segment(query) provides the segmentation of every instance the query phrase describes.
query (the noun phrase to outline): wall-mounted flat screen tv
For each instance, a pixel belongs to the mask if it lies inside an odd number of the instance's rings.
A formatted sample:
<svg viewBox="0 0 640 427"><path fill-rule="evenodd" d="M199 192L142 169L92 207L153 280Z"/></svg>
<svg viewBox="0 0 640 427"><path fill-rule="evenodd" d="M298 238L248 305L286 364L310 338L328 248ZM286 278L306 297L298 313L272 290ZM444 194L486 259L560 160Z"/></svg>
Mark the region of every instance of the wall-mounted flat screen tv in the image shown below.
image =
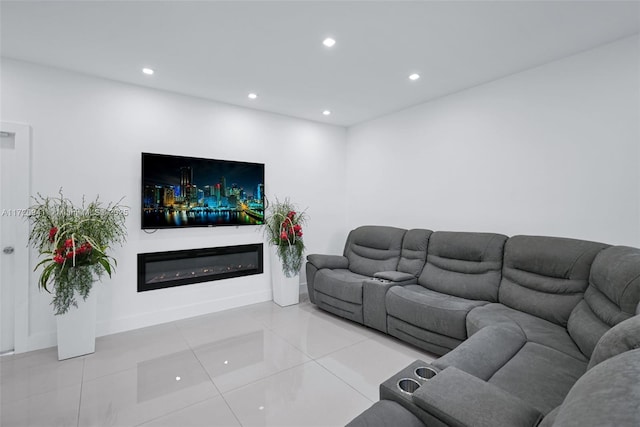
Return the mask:
<svg viewBox="0 0 640 427"><path fill-rule="evenodd" d="M264 164L177 156L147 153L142 153L142 229L195 227L257 225L264 224Z"/></svg>

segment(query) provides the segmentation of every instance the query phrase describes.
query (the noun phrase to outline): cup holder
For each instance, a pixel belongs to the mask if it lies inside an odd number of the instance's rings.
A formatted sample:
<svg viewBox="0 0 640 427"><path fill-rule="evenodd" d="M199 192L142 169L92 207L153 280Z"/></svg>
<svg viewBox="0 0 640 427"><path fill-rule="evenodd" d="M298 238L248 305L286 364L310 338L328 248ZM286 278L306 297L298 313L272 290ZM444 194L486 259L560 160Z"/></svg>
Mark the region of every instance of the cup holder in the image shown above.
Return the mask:
<svg viewBox="0 0 640 427"><path fill-rule="evenodd" d="M400 391L406 394L412 395L420 386L419 382L413 379L409 378L403 378L398 381L397 386Z"/></svg>
<svg viewBox="0 0 640 427"><path fill-rule="evenodd" d="M428 380L432 378L436 375L437 375L438 371L430 367L419 367L415 369L415 375L419 378L424 380Z"/></svg>

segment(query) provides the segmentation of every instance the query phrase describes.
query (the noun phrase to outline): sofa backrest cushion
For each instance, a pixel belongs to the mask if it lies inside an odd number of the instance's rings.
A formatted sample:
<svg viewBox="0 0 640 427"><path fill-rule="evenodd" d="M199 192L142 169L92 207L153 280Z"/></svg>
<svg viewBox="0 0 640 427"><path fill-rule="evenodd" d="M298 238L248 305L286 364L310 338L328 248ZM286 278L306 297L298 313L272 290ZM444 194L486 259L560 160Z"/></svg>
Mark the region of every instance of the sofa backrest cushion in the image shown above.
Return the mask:
<svg viewBox="0 0 640 427"><path fill-rule="evenodd" d="M403 238L406 230L398 228L385 226L362 226L355 229L350 232L345 246L344 255L349 261L349 270L359 274L372 277L376 272L387 271L395 271L397 268L401 251Z"/></svg>
<svg viewBox="0 0 640 427"><path fill-rule="evenodd" d="M640 348L640 315L636 315L626 320L621 322L610 329L600 338L591 356L588 367L589 370L596 365L610 358L627 351Z"/></svg>
<svg viewBox="0 0 640 427"><path fill-rule="evenodd" d="M640 348L622 353L600 364L589 370L574 384L557 412L553 421L553 427L585 426L640 426L640 411L637 406L640 399Z"/></svg>
<svg viewBox="0 0 640 427"><path fill-rule="evenodd" d="M427 256L427 249L430 236L433 232L431 230L421 229L411 229L406 232L403 239L400 259L397 270L418 277L424 267Z"/></svg>
<svg viewBox="0 0 640 427"><path fill-rule="evenodd" d="M419 284L431 290L469 299L497 302L498 290L500 281L504 246L507 237L503 235L490 233L460 232L445 232L441 231L431 234L427 254L427 262L422 273L419 278Z"/></svg>
<svg viewBox="0 0 640 427"><path fill-rule="evenodd" d="M596 255L608 246L600 243L566 238L533 236L515 236L508 239L505 245L502 279L499 291L499 302L514 309L525 312L566 327L570 315L575 306L580 302L587 287L590 269Z"/></svg>
<svg viewBox="0 0 640 427"><path fill-rule="evenodd" d="M567 326L568 332L584 354L590 358L597 343L610 328L631 317L635 314L640 298L640 249L622 246L614 246L604 250L597 255L592 265L589 280L589 285L584 295L584 299L578 304L572 312Z"/></svg>

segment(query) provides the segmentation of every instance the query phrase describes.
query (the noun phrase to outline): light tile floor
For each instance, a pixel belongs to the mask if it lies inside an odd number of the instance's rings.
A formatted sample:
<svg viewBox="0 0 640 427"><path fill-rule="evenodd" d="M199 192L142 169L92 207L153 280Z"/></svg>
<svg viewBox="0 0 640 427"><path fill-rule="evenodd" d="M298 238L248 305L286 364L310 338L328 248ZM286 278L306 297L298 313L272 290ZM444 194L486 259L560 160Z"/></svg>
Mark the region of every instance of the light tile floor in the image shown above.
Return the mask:
<svg viewBox="0 0 640 427"><path fill-rule="evenodd" d="M343 426L378 399L379 384L416 359L433 360L432 355L380 333L322 311L306 300L297 305L283 308L269 302L98 338L95 354L58 362L56 348L0 357L0 423L1 427L28 426L159 426L172 427L195 426Z"/></svg>

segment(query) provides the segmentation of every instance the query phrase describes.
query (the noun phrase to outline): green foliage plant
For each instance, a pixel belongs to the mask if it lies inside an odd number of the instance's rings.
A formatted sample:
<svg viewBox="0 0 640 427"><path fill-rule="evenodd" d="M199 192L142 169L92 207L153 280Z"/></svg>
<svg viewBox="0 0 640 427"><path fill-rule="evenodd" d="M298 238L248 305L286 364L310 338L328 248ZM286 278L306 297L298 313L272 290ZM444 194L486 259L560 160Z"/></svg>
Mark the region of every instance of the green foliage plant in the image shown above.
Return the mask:
<svg viewBox="0 0 640 427"><path fill-rule="evenodd" d="M44 197L39 194L34 198L35 204L30 207L28 217L31 224L29 239L31 246L38 250L41 259L33 271L42 268L37 287L54 295L52 303L56 315L66 314L71 306L78 307L77 296L86 300L94 283L106 273L110 278L117 264L116 259L106 253L115 244L123 244L126 240L125 220L129 209L117 202L104 206L98 197L93 201L87 203L84 197L80 206L74 205L72 201L66 198L60 189L58 197Z"/></svg>
<svg viewBox="0 0 640 427"><path fill-rule="evenodd" d="M299 212L295 205L286 198L282 203L276 198L275 202L268 205L265 227L268 243L276 247L278 256L281 262L283 271L286 277L292 278L299 273L302 267L305 248L302 227L306 224L307 216L305 211Z"/></svg>

